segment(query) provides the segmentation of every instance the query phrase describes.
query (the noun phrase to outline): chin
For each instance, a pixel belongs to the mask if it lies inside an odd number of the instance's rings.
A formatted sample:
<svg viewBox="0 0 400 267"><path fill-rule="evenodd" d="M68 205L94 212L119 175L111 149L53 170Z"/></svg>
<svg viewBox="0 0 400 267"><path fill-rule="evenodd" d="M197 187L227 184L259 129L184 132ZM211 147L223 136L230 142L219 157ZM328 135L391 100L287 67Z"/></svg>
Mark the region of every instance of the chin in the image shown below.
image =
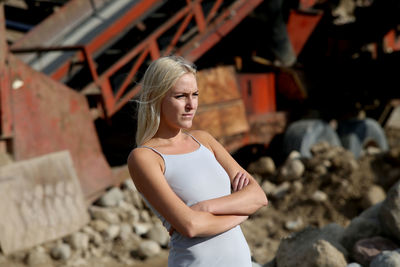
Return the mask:
<svg viewBox="0 0 400 267"><path fill-rule="evenodd" d="M181 125L181 128L186 129L188 129L192 127L192 122L188 123L185 123Z"/></svg>

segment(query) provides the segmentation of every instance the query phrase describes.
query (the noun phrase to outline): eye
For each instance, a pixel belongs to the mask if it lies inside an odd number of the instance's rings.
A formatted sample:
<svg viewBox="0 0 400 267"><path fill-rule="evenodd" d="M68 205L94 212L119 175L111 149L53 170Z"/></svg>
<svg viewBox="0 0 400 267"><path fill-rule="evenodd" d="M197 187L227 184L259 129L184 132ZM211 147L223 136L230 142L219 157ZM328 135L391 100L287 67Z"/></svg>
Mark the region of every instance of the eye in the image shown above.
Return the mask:
<svg viewBox="0 0 400 267"><path fill-rule="evenodd" d="M199 92L195 92L194 94L193 92L193 96L197 96L195 97L199 96Z"/></svg>
<svg viewBox="0 0 400 267"><path fill-rule="evenodd" d="M175 98L179 99L185 97L185 95L183 94L178 94L180 95L176 95Z"/></svg>

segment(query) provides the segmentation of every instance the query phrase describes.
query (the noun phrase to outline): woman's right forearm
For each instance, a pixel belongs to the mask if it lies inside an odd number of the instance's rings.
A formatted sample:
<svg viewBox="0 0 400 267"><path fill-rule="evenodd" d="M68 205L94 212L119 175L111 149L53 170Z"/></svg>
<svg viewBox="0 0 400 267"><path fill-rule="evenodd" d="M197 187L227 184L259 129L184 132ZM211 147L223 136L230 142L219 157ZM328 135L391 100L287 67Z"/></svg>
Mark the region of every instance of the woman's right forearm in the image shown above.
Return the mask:
<svg viewBox="0 0 400 267"><path fill-rule="evenodd" d="M200 237L216 235L229 230L235 227L240 224L248 218L248 216L236 215L214 215L210 213L204 212L196 212L197 216L193 216L193 218L188 226L187 231L187 236L192 237Z"/></svg>

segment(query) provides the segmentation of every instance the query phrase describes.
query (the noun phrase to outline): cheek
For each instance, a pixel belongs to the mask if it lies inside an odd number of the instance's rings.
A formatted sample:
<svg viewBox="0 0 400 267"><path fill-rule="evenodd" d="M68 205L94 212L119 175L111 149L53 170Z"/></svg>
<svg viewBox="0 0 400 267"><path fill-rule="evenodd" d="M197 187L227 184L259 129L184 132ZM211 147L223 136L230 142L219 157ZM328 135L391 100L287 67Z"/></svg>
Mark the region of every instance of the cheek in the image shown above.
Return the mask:
<svg viewBox="0 0 400 267"><path fill-rule="evenodd" d="M166 100L167 101L162 102L161 109L161 116L167 117L174 116L180 109L180 105L174 101L170 101Z"/></svg>

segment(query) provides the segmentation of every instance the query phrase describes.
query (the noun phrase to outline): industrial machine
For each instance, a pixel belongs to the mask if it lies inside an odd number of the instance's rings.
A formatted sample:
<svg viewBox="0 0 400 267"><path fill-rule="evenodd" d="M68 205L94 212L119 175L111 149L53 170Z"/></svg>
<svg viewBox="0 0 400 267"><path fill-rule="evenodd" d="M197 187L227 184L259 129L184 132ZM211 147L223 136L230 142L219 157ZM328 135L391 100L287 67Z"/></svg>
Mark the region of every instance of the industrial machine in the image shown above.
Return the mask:
<svg viewBox="0 0 400 267"><path fill-rule="evenodd" d="M371 141L383 149L387 148L380 125L371 119L350 122L347 110L362 110L374 103L381 111L391 99L400 96L383 92L393 92L394 63L399 44L393 27L385 30L383 36L368 42L376 45L366 53L364 44L354 45L354 40L344 38L339 32L353 32L346 29L331 27L332 18L322 9L314 9L316 2L303 0L297 8L288 13L287 30L299 63L289 68L276 66L263 58L267 24L263 24L262 0L169 1L143 0L101 0L17 1L7 0L0 3L0 43L1 129L0 151L17 161L65 149L70 151L86 198L93 199L101 191L117 182L109 166L124 163L128 152L134 146L133 139L135 128L134 116L135 106L132 100L140 90L140 79L149 63L162 55L177 54L195 62L202 72L202 85L229 83L229 99L210 91L204 95L205 107L198 112L204 116L195 124L214 132L216 124L203 124L213 118L217 120L222 112L233 115L220 121L224 126L236 122L237 127L223 127L214 133L231 152L249 145L258 144L268 145L278 135L285 135L282 140L284 154L293 149L302 150L307 157L311 144L325 139L336 145L345 145L358 153L369 137L377 137ZM386 46L392 49L392 54L383 53L378 40L386 40ZM223 64L234 67L207 72L209 68ZM334 119L338 122L338 132L327 124ZM366 60L367 55L374 55L377 60ZM22 16L34 12L35 16Z"/></svg>

